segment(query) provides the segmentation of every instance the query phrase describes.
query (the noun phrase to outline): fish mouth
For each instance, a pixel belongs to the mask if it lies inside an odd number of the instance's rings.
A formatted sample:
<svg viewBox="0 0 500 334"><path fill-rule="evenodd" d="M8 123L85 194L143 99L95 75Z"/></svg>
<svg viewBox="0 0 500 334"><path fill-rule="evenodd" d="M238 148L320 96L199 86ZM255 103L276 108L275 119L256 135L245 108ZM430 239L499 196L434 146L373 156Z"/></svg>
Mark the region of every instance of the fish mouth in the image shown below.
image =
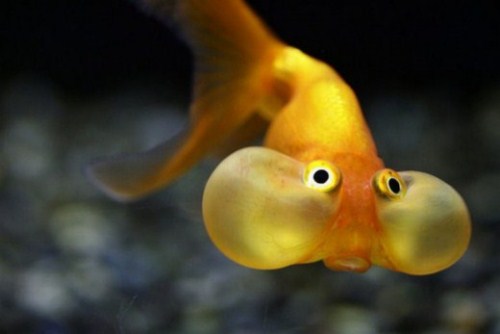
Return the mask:
<svg viewBox="0 0 500 334"><path fill-rule="evenodd" d="M344 257L340 257L325 259L325 263L327 267L333 270L340 271L348 271L360 273L366 272L371 266L371 263L363 257L353 256L348 256Z"/></svg>

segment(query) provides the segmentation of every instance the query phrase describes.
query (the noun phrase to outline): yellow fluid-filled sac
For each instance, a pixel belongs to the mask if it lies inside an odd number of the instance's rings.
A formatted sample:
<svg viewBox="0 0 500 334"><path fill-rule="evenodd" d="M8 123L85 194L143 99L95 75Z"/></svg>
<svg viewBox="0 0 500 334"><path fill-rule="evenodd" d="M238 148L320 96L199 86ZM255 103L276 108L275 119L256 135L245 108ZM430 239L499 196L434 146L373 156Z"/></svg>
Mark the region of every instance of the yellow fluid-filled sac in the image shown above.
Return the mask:
<svg viewBox="0 0 500 334"><path fill-rule="evenodd" d="M339 200L335 191L327 193L310 188L304 184L303 177L305 168L304 164L274 150L258 147L251 147L237 151L224 160L211 175L206 186L203 199L203 212L206 228L213 242L224 254L236 262L248 267L260 269L275 269L298 263L314 261L314 250L322 240L325 233L335 216Z"/></svg>
<svg viewBox="0 0 500 334"><path fill-rule="evenodd" d="M421 275L433 273L449 267L461 257L467 248L470 239L471 229L469 213L464 202L460 196L451 186L431 175L413 171L399 172L406 185L406 193L397 199L378 193L376 200L377 212L382 231L381 240L386 249L387 255L398 271L416 275Z"/></svg>

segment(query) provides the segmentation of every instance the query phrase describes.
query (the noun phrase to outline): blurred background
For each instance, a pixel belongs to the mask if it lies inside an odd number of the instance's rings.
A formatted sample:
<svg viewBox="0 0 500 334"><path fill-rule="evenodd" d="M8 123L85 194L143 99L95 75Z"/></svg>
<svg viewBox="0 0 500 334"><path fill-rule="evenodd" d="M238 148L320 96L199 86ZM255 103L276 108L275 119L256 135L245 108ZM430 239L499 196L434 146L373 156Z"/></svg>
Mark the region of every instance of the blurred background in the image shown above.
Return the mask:
<svg viewBox="0 0 500 334"><path fill-rule="evenodd" d="M500 333L500 47L500 10L496 1L312 1L258 0L248 1L283 40L333 65L357 92L385 164L397 170L415 169L433 174L453 185L468 203L474 223L470 249L456 265L438 274L418 278L373 267L366 275L331 272L320 263L261 272L240 267L223 257L207 238L202 222L200 206L204 183L218 161L208 159L162 192L136 203L125 204L112 201L93 188L82 175L83 166L97 156L150 148L186 126L191 80L191 57L186 47L158 21L138 10L131 1L107 1L7 0L0 11L0 333L436 333Z"/></svg>

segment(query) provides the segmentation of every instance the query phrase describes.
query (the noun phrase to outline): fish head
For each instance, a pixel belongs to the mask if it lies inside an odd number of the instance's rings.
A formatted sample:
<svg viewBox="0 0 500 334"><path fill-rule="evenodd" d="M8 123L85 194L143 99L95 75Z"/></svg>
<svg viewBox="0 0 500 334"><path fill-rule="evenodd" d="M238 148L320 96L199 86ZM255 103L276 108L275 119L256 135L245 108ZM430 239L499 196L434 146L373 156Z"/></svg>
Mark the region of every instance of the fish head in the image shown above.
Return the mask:
<svg viewBox="0 0 500 334"><path fill-rule="evenodd" d="M334 270L365 272L373 264L393 270L416 275L429 274L446 268L459 259L466 249L470 236L470 219L465 204L456 191L444 182L428 174L417 172L397 172L384 168L380 160L364 158L356 155L334 156L323 159L298 160L269 148L249 147L235 152L220 163L206 183L203 200L203 215L208 234L217 247L232 260L245 266L258 269L275 269L297 264L323 260L327 267Z"/></svg>

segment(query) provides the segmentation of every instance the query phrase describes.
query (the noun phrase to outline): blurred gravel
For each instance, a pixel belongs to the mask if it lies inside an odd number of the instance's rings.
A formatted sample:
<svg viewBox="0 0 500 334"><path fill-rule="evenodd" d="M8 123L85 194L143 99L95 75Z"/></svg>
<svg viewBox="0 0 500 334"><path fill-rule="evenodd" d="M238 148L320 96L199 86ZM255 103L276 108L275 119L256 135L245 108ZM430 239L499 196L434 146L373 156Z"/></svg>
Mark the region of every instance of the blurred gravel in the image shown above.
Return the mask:
<svg viewBox="0 0 500 334"><path fill-rule="evenodd" d="M362 102L382 156L388 165L398 169L415 169L433 173L454 185L468 202L474 220L472 245L464 258L448 270L431 276L414 277L375 268L362 275L329 271L321 264L298 266L275 271L259 271L243 268L225 259L209 241L201 221L200 200L204 184L215 162L205 161L169 188L138 203L126 204L113 202L94 189L83 177L82 167L95 157L121 151L133 151L152 146L180 129L185 122L183 106L169 102L169 97L134 87L92 98L68 96L47 80L26 75L6 83L0 95L0 333L320 333L366 334L371 333L425 333L429 334L468 333L500 333L500 226L500 86L483 92L465 110L455 93L444 90L400 91L373 96Z"/></svg>

